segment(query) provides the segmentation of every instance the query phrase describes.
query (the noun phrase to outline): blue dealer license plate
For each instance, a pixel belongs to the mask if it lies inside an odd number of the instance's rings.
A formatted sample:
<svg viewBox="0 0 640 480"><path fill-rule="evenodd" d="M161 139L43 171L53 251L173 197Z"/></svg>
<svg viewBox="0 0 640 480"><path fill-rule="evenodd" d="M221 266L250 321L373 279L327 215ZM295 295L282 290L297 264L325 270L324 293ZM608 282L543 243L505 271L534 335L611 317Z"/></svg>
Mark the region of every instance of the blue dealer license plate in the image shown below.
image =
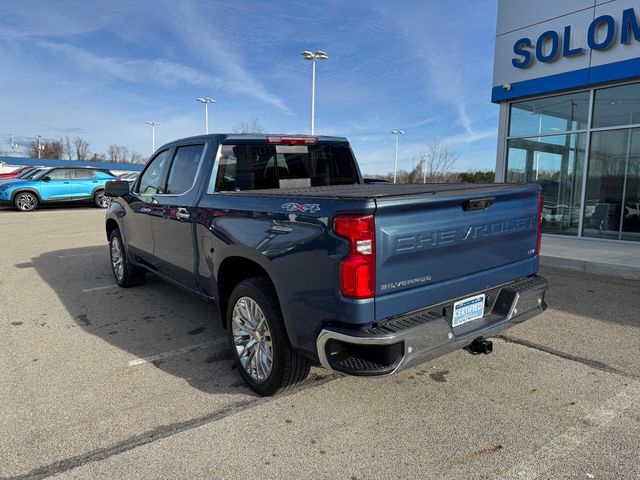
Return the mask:
<svg viewBox="0 0 640 480"><path fill-rule="evenodd" d="M484 313L485 297L484 293L464 299L454 303L453 310L452 327L456 327L461 325L483 317Z"/></svg>

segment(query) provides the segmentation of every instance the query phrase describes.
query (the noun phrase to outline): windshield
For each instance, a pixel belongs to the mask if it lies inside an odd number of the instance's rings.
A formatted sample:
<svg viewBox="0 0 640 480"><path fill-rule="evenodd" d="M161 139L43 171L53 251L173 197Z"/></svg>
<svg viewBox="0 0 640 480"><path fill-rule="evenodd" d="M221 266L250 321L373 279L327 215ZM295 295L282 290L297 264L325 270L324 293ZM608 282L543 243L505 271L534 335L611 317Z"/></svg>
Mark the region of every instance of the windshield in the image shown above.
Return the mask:
<svg viewBox="0 0 640 480"><path fill-rule="evenodd" d="M28 168L16 176L16 178L23 179L21 178L26 178L35 171L38 170L35 168Z"/></svg>
<svg viewBox="0 0 640 480"><path fill-rule="evenodd" d="M43 171L44 171L47 169L37 168L33 170L23 178L28 179L32 179L37 175Z"/></svg>
<svg viewBox="0 0 640 480"><path fill-rule="evenodd" d="M239 145L223 145L216 181L215 191L233 191L303 187L354 184L359 183L355 160L348 145L283 145L261 144L241 144Z"/></svg>

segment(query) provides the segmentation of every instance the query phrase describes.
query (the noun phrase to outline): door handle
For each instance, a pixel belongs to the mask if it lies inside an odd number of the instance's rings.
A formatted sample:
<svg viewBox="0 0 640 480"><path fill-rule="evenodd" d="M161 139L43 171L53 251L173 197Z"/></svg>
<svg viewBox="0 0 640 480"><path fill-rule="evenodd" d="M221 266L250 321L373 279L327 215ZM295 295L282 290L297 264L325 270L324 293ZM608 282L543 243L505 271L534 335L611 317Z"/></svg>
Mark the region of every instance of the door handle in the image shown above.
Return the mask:
<svg viewBox="0 0 640 480"><path fill-rule="evenodd" d="M181 221L185 221L190 219L190 214L186 208L178 208L176 214L176 218Z"/></svg>
<svg viewBox="0 0 640 480"><path fill-rule="evenodd" d="M150 213L151 211L152 210L148 207L141 207L139 211L141 213Z"/></svg>

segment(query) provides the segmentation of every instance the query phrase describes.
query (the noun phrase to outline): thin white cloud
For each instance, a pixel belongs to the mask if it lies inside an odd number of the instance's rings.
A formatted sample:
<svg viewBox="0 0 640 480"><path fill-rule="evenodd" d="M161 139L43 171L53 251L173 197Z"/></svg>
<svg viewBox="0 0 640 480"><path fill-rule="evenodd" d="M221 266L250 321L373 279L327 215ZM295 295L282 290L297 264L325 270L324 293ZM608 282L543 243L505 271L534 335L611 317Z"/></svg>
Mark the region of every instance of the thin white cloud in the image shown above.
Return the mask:
<svg viewBox="0 0 640 480"><path fill-rule="evenodd" d="M225 80L231 89L258 99L277 108L282 112L292 114L291 110L287 107L282 99L276 95L268 92L264 84L246 68L244 59L228 39L223 41L217 30L223 26L220 16L213 15L211 16L203 15L202 5L194 4L188 1L178 3L172 2L171 5L174 15L166 25L185 45L189 51L195 54L199 60L224 73ZM234 39L241 42L245 40L244 36ZM189 28L184 28L185 24Z"/></svg>
<svg viewBox="0 0 640 480"><path fill-rule="evenodd" d="M455 111L458 125L473 139L476 135L475 121L469 113L473 106L478 104L478 97L487 102L490 94L477 94L489 88L489 82L483 82L485 72L490 72L493 58L479 53L474 46L474 40L485 35L487 31L493 31L493 15L487 15L486 11L493 11L489 6L489 2L477 2L471 5L467 2L452 2L443 3L437 2L425 2L419 6L406 4L404 8L388 7L382 10L385 16L398 27L398 31L409 45L412 53L423 65L428 78L426 93L431 97L445 104L449 104ZM459 23L460 15L484 17L491 20L487 29L480 21L469 26L464 32L451 26ZM415 21L416 17L431 19L426 25ZM493 34L489 34L489 44Z"/></svg>
<svg viewBox="0 0 640 480"><path fill-rule="evenodd" d="M443 139L443 143L444 143L453 148L454 148L458 145L472 143L494 137L497 135L497 128L493 128L485 130L470 132L465 132L450 136Z"/></svg>
<svg viewBox="0 0 640 480"><path fill-rule="evenodd" d="M53 53L62 54L72 61L77 67L95 74L105 75L117 79L135 83L142 83L151 82L166 85L171 85L182 82L195 85L201 85L221 82L217 79L189 66L160 59L149 60L145 59L128 60L101 56L69 44L41 41L39 45Z"/></svg>

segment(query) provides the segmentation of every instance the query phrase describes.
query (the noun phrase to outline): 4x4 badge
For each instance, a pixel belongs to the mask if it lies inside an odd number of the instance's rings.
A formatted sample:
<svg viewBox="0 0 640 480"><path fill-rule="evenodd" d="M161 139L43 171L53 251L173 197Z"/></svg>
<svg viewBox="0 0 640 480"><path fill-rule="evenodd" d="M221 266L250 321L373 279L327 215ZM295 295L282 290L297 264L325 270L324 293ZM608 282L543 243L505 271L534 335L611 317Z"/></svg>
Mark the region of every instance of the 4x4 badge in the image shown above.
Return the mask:
<svg viewBox="0 0 640 480"><path fill-rule="evenodd" d="M319 204L301 204L293 202L289 202L281 205L281 209L282 208L289 212L293 212L314 213L320 211L320 207Z"/></svg>

